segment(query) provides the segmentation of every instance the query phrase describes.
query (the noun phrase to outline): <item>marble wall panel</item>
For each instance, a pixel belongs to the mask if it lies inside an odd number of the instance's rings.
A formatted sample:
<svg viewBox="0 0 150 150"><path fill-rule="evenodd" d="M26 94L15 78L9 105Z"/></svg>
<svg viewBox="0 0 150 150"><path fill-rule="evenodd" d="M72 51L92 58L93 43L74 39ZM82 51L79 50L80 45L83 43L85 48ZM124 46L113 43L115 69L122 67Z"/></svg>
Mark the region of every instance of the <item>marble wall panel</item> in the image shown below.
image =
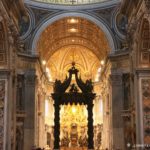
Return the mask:
<svg viewBox="0 0 150 150"><path fill-rule="evenodd" d="M4 122L5 108L5 104L6 90L6 81L4 80L0 80L0 150L3 150L4 148Z"/></svg>
<svg viewBox="0 0 150 150"><path fill-rule="evenodd" d="M144 143L146 144L150 144L150 79L143 79L141 80L142 90L142 95L143 107L143 111L144 123L143 121L144 125Z"/></svg>

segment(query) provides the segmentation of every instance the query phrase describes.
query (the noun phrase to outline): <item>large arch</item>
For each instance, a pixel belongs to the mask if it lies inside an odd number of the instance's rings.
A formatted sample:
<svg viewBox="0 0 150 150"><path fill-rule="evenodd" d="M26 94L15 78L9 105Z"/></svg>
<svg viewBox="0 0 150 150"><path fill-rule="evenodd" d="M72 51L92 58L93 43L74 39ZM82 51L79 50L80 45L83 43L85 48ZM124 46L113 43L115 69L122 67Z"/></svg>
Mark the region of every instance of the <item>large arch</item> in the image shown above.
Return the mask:
<svg viewBox="0 0 150 150"><path fill-rule="evenodd" d="M47 18L47 20L44 20L38 27L33 34L33 37L31 42L31 46L32 54L34 55L38 55L38 52L36 47L37 45L38 39L39 41L40 36L45 29L47 27L56 21L58 21L58 20L69 16L70 17L80 17L88 20L97 25L104 33L105 34L109 44L110 48L111 48L110 53L113 53L117 48L115 39L113 34L111 30L105 22L101 19L86 13L76 12L65 13L67 12L61 14L55 15L55 16L51 18L52 17Z"/></svg>

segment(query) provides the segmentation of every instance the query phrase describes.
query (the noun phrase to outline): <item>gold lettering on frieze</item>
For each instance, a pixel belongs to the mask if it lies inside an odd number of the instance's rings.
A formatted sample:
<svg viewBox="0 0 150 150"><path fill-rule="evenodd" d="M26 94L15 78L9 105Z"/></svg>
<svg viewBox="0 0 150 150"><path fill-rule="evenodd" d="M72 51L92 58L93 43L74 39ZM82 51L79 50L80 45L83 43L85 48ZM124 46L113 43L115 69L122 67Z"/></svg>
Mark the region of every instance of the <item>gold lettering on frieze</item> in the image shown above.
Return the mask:
<svg viewBox="0 0 150 150"><path fill-rule="evenodd" d="M120 68L125 68L129 67L129 61L127 60L125 61L117 61L112 63L112 67L113 69Z"/></svg>
<svg viewBox="0 0 150 150"><path fill-rule="evenodd" d="M20 61L18 64L18 68L25 69L23 68L27 68L30 69L35 67L35 64L31 62L27 61L29 62L25 61Z"/></svg>
<svg viewBox="0 0 150 150"><path fill-rule="evenodd" d="M121 61L117 63L117 67L120 68L125 68L129 66L129 61Z"/></svg>

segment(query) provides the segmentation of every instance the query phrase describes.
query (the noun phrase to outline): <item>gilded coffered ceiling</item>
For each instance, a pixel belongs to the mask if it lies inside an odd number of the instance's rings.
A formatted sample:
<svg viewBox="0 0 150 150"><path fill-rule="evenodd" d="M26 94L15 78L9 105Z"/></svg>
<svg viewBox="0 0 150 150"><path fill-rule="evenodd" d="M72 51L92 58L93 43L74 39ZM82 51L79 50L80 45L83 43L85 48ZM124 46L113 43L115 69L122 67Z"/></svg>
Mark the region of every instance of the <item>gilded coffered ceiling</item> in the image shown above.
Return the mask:
<svg viewBox="0 0 150 150"><path fill-rule="evenodd" d="M103 59L108 53L110 48L109 47L108 42L105 35L101 29L96 25L89 21L85 19L76 17L70 18L72 17L69 17L62 19L55 22L51 25L47 27L41 35L39 40L37 48L40 53L40 54L45 60L49 59L55 51L65 46L72 45L80 45L85 47L91 50L99 59Z"/></svg>
<svg viewBox="0 0 150 150"><path fill-rule="evenodd" d="M63 19L62 19L55 22L46 28L41 35L38 42L37 47L37 48L39 52L41 61L45 60L44 61L44 64L46 64L46 67L49 68L49 75L51 79L51 80L55 80L56 78L60 79L64 79L73 61L76 63L76 67L80 70L81 74L84 79L92 78L94 80L99 69L101 60L104 60L109 52L110 48L109 47L108 42L104 33L98 26L87 20L82 18L76 17L68 17Z"/></svg>
<svg viewBox="0 0 150 150"><path fill-rule="evenodd" d="M71 45L73 46L68 46L60 48L58 51L53 54L47 62L46 66L49 68L50 75L52 80L59 79L60 79L64 80L67 74L68 74L68 70L71 68L72 64L72 62L75 62L76 64L76 69L77 67L79 71L81 76L84 80L87 79L91 78L94 80L98 71L98 69L100 66L100 62L96 56L96 55L91 52L90 50L85 47L77 45Z"/></svg>

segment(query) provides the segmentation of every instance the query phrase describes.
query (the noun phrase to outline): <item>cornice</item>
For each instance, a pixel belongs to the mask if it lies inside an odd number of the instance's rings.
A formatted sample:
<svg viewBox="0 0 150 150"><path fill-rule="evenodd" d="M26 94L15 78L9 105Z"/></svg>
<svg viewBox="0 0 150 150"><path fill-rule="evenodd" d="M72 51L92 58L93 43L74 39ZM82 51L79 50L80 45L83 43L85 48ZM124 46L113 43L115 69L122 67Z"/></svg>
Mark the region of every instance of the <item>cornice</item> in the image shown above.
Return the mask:
<svg viewBox="0 0 150 150"><path fill-rule="evenodd" d="M118 51L112 54L109 54L108 59L112 60L121 59L123 58L121 57L129 57L130 51L128 50L118 50Z"/></svg>
<svg viewBox="0 0 150 150"><path fill-rule="evenodd" d="M17 55L20 57L28 59L36 60L40 57L37 55L35 55L23 53L18 52Z"/></svg>
<svg viewBox="0 0 150 150"><path fill-rule="evenodd" d="M0 76L3 75L9 75L11 72L11 70L7 69L0 69Z"/></svg>
<svg viewBox="0 0 150 150"><path fill-rule="evenodd" d="M30 6L34 6L42 9L46 9L51 10L49 9L53 10L51 9L60 10L72 10L70 11L74 10L72 11L77 10L83 10L87 9L87 10L91 9L89 10L100 8L107 8L112 6L117 5L122 1L120 0L113 0L105 2L93 4L77 5L71 6L73 5L69 6L71 5L63 5L55 4L43 3L30 0L24 0L24 3L29 6L30 4Z"/></svg>
<svg viewBox="0 0 150 150"><path fill-rule="evenodd" d="M137 74L148 74L150 77L150 68L136 68L135 71Z"/></svg>

